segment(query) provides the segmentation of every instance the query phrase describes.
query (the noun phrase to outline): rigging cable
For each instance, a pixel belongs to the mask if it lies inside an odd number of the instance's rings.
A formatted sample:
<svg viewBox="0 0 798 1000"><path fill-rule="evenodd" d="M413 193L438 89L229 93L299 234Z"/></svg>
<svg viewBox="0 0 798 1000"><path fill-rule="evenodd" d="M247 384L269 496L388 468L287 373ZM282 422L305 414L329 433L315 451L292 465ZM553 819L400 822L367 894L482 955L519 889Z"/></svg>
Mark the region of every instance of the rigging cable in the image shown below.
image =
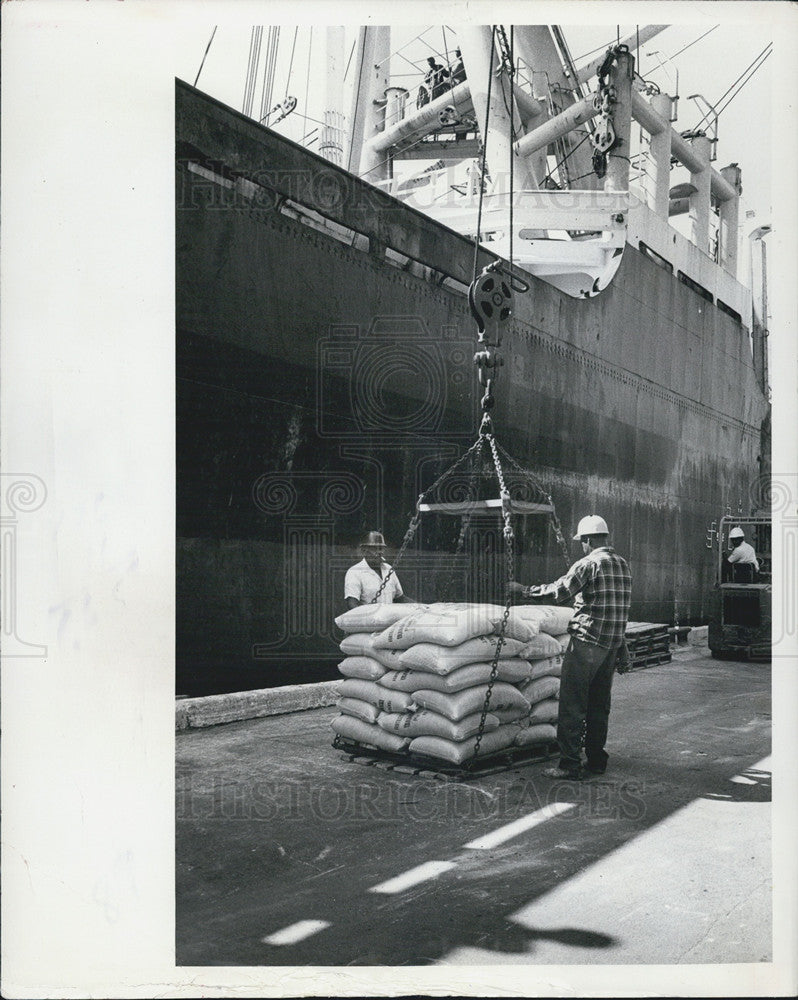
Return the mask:
<svg viewBox="0 0 798 1000"><path fill-rule="evenodd" d="M261 90L259 119L261 120L265 117L268 107L266 94L267 92L267 78L269 74L271 59L271 50L273 29L271 25L268 30L264 63L263 77Z"/></svg>
<svg viewBox="0 0 798 1000"><path fill-rule="evenodd" d="M343 80L345 82L348 75L351 63L352 58L357 42L357 37L353 42L350 52L345 71Z"/></svg>
<svg viewBox="0 0 798 1000"><path fill-rule="evenodd" d="M568 160L585 141L590 137L591 133L587 131L583 138L558 162L550 170L541 181L541 185L553 177L554 172ZM576 180L583 179L581 178L571 178L572 183ZM590 176L590 174L586 174L582 177Z"/></svg>
<svg viewBox="0 0 798 1000"><path fill-rule="evenodd" d="M515 152L514 147L515 137L514 118L513 114L514 102L514 26L510 25L510 72L509 76L510 84L510 179L509 231L509 260L511 271L513 267L513 211L514 189L514 168ZM502 82L502 93L504 98L504 76Z"/></svg>
<svg viewBox="0 0 798 1000"><path fill-rule="evenodd" d="M717 113L719 115L743 89L744 87L772 53L772 46L771 48L751 71L736 90L723 104L718 110Z"/></svg>
<svg viewBox="0 0 798 1000"><path fill-rule="evenodd" d="M362 42L362 46L359 53L359 58L358 62L359 68L358 78L356 84L355 98L350 131L350 138L348 154L348 170L354 173L356 168L352 161L354 145L353 142L354 134L354 130L357 126L363 74L363 58L365 51L365 28L361 28L356 43Z"/></svg>
<svg viewBox="0 0 798 1000"><path fill-rule="evenodd" d="M295 51L298 32L298 25L295 29L288 72L285 92L287 96L290 92L290 84Z"/></svg>
<svg viewBox="0 0 798 1000"><path fill-rule="evenodd" d="M717 28L720 25L714 25L710 29L676 52L673 56L667 57L672 60L695 44Z"/></svg>
<svg viewBox="0 0 798 1000"><path fill-rule="evenodd" d="M420 33L412 39L401 46L378 63L375 65L375 69L380 67L382 63L388 61L395 55L401 54L402 50L406 48L414 42L421 39L428 31L432 30L432 25L431 27L426 28Z"/></svg>
<svg viewBox="0 0 798 1000"><path fill-rule="evenodd" d="M212 34L208 43L199 68L194 82L194 87L196 87L207 56L212 42L216 32L218 25L215 25Z"/></svg>
<svg viewBox="0 0 798 1000"><path fill-rule="evenodd" d="M274 85L276 78L277 60L279 45L279 41L280 27L274 28L273 55L270 70L269 90L267 99L267 103L263 113L269 109L272 105L274 94Z"/></svg>
<svg viewBox="0 0 798 1000"><path fill-rule="evenodd" d="M482 144L482 163L479 176L479 182L480 188L478 206L477 229L474 240L473 276L471 281L476 281L477 277L479 247L481 231L481 221L484 191L484 184L486 168L486 157L492 83L493 71L493 60L495 44L495 37L496 27L492 26L490 50L485 125Z"/></svg>
<svg viewBox="0 0 798 1000"><path fill-rule="evenodd" d="M248 106L248 113L251 117L253 110L253 104L255 96L255 92L257 81L257 74L260 62L262 42L262 38L263 26L258 26L252 76Z"/></svg>
<svg viewBox="0 0 798 1000"><path fill-rule="evenodd" d="M254 107L253 103L255 98L255 93L257 82L257 74L260 63L261 51L263 43L262 38L263 26L259 26L256 45L255 62L254 62L249 103L249 115L252 115Z"/></svg>
<svg viewBox="0 0 798 1000"><path fill-rule="evenodd" d="M741 86L740 90L766 59L772 53L772 43L769 43L765 48L740 75L716 102L716 108L726 97L749 72L755 65L754 69ZM709 117L712 111L707 111L693 130L697 130ZM731 99L726 102L726 107L730 101L737 94L733 94ZM755 66L756 63L760 64Z"/></svg>
<svg viewBox="0 0 798 1000"><path fill-rule="evenodd" d="M574 58L574 62L578 62L587 57L607 49L612 45L612 38L606 42Z"/></svg>
<svg viewBox="0 0 798 1000"><path fill-rule="evenodd" d="M268 109L272 106L273 96L280 28L278 26L269 28L268 47L264 71L263 84L261 96L261 105L260 116L261 120L267 115Z"/></svg>
<svg viewBox="0 0 798 1000"><path fill-rule="evenodd" d="M312 61L312 37L313 29L311 25L309 32L308 64L307 68L305 100L304 106L307 110L308 104L309 82L310 72Z"/></svg>
<svg viewBox="0 0 798 1000"><path fill-rule="evenodd" d="M262 32L262 26L253 26L251 30L250 47L249 52L242 110L245 115L251 116L252 104L254 96L254 88L260 54L260 40Z"/></svg>

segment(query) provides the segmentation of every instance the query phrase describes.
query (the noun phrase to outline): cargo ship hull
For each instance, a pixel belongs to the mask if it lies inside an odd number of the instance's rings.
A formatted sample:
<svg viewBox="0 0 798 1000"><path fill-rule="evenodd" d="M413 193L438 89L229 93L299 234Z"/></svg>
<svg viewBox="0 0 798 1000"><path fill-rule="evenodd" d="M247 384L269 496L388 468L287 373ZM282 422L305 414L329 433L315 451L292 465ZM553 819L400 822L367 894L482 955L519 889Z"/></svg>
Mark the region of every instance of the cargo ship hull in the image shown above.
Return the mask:
<svg viewBox="0 0 798 1000"><path fill-rule="evenodd" d="M475 440L481 396L472 359L477 334L465 292L473 273L474 249L468 240L180 82L176 92L177 152L176 273L177 447L177 693L195 695L332 677L338 653L333 618L343 608L343 572L358 558L356 544L363 531L379 527L393 547L400 544L419 493ZM627 245L618 274L602 295L582 302L531 276L529 293L517 295L492 417L499 441L550 491L567 537L581 514L598 511L608 520L617 549L629 557L634 577L632 619L686 624L705 621L714 567L705 543L708 525L726 505L752 509L768 457L768 404L756 380L747 327L631 244ZM438 514L426 520L402 562L401 582L414 599L437 600L459 524ZM498 518L479 516L454 576L456 597L501 600L504 571ZM530 514L519 519L515 577L529 582L551 579L565 568L547 518Z"/></svg>

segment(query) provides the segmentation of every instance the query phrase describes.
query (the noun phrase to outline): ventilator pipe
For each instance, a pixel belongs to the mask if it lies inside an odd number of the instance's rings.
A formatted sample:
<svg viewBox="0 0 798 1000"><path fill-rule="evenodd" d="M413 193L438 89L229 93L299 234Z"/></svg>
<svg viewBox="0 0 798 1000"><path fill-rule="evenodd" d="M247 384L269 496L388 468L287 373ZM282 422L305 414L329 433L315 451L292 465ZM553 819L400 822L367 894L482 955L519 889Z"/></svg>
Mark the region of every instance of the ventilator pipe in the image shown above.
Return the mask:
<svg viewBox="0 0 798 1000"><path fill-rule="evenodd" d="M406 107L406 102L409 95L408 91L402 87L394 86L387 88L385 93L386 99L385 124L387 129L403 120Z"/></svg>
<svg viewBox="0 0 798 1000"><path fill-rule="evenodd" d="M594 104L594 96L590 95L535 129L517 141L515 147L517 154L524 157L528 157L549 145L598 115L599 109Z"/></svg>
<svg viewBox="0 0 798 1000"><path fill-rule="evenodd" d="M721 176L734 187L738 197L725 201L720 205L719 216L720 262L723 268L735 278L737 273L738 250L739 196L742 190L741 181L741 171L737 164L732 164L721 169Z"/></svg>
<svg viewBox="0 0 798 1000"><path fill-rule="evenodd" d="M659 217L664 219L668 217L670 210L670 202L671 128L663 128L657 133L651 134L649 146L651 172L653 191L649 192L650 206ZM669 118L672 102L669 95L663 93L652 97L651 107L661 118Z"/></svg>
<svg viewBox="0 0 798 1000"><path fill-rule="evenodd" d="M464 102L468 102L468 109L471 110L469 83L465 81L446 93L436 98L408 117L372 137L366 144L372 153L381 154L400 143L403 139L411 137L416 139L441 128L440 115L447 106L454 106L456 111L463 109Z"/></svg>
<svg viewBox="0 0 798 1000"><path fill-rule="evenodd" d="M709 246L709 225L711 202L711 175L710 156L711 148L709 140L706 136L698 136L692 140L693 146L701 165L700 170L691 170L690 179L696 190L690 196L691 240L694 245L704 252L708 252Z"/></svg>
<svg viewBox="0 0 798 1000"><path fill-rule="evenodd" d="M691 144L672 128L669 120L656 112L643 95L633 89L632 94L632 113L635 120L651 135L655 135L667 128L671 132L671 154L692 172L700 172L704 167L704 163ZM710 169L711 194L719 201L723 202L738 197L735 188L714 169Z"/></svg>

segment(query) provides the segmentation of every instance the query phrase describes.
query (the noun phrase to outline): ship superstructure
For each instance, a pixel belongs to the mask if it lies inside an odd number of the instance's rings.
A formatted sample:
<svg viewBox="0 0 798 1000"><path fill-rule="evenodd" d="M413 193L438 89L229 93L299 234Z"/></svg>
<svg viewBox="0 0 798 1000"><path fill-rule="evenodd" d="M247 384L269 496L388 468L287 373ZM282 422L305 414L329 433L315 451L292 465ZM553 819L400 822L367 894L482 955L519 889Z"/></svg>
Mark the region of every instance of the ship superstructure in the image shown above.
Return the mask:
<svg viewBox="0 0 798 1000"><path fill-rule="evenodd" d="M769 454L766 376L751 347L751 295L736 278L740 177L736 165L714 169L709 135L683 136L673 129L671 97L646 94L634 72L635 34L577 73L558 28L476 26L457 33L464 76L415 103L390 81L390 29L363 28L358 39L356 102L346 139L339 108L325 114L320 157L182 83L177 84L178 688L189 694L317 679L336 659L332 617L340 608L342 579L362 530L377 527L397 546L419 492L463 450L475 432L479 393L472 361L476 333L466 294L475 272L494 260L530 288L515 299L493 420L504 443L550 490L564 524L588 510L602 510L636 574L632 617L652 621L701 622L713 571L703 554L706 526L724 504L753 508ZM490 600L501 576L500 524L487 516L476 520L462 574L463 597ZM418 599L432 600L453 528L445 523L424 528L403 562L402 585ZM551 578L563 561L544 521L530 515L519 522L519 573L529 580ZM407 177L398 165L420 155L435 165ZM671 183L672 160L681 163L689 178L677 187ZM647 136L631 156L632 122ZM681 214L689 221L689 238L668 222ZM335 104L335 75L326 82Z"/></svg>

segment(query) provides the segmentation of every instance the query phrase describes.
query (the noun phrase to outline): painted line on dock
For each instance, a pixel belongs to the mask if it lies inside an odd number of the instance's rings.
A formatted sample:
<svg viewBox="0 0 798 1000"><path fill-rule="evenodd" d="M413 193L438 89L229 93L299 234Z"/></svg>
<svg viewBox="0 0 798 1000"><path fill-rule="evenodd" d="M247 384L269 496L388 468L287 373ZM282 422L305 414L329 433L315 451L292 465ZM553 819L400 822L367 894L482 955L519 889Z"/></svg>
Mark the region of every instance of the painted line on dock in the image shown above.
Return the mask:
<svg viewBox="0 0 798 1000"><path fill-rule="evenodd" d="M306 919L293 924L278 931L262 939L262 943L270 945L283 946L295 944L330 926L329 921Z"/></svg>
<svg viewBox="0 0 798 1000"><path fill-rule="evenodd" d="M446 861L429 861L375 886L370 887L367 891L382 894L396 894L421 883L436 877L444 872L456 867L456 862Z"/></svg>
<svg viewBox="0 0 798 1000"><path fill-rule="evenodd" d="M490 833L465 844L463 848L477 850L487 850L498 846L528 830L574 807L577 803L571 802L558 802L544 807L536 812L529 814Z"/></svg>
<svg viewBox="0 0 798 1000"><path fill-rule="evenodd" d="M742 773L736 775L729 779L731 782L744 785L756 785L760 783L756 776L767 775L771 775L772 771L772 755L769 756L750 766L743 769Z"/></svg>

